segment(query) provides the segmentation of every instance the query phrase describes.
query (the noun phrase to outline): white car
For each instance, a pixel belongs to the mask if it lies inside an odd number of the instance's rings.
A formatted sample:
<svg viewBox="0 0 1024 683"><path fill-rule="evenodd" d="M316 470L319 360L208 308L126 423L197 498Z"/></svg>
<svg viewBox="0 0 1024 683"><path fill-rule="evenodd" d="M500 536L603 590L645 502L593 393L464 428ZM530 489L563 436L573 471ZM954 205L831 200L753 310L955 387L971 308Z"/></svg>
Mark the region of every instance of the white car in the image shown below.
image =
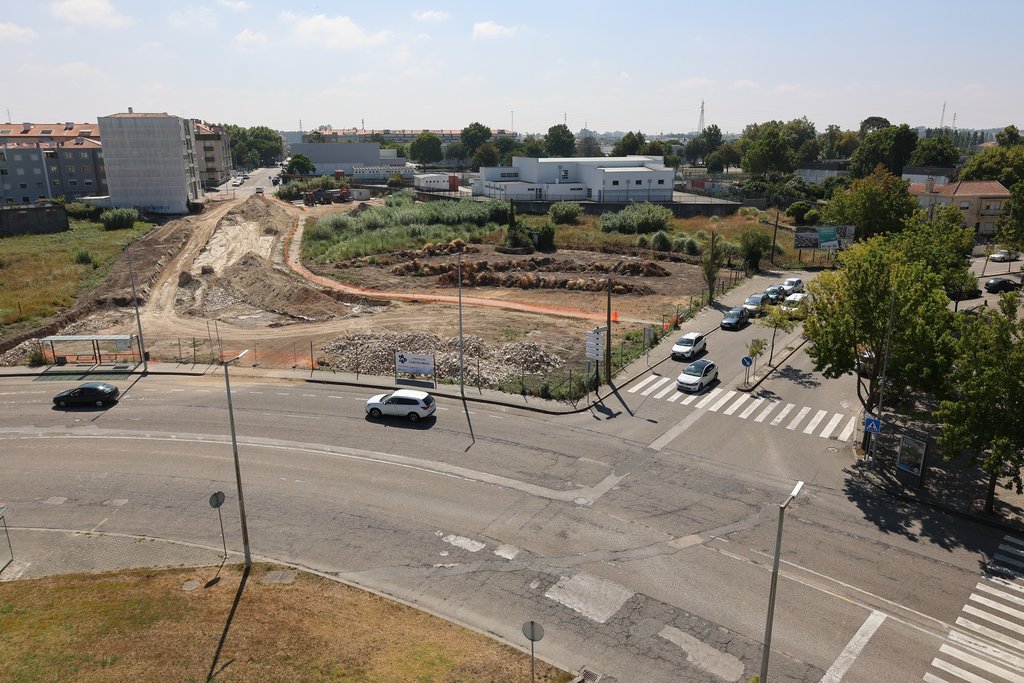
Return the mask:
<svg viewBox="0 0 1024 683"><path fill-rule="evenodd" d="M783 282L781 286L787 296L797 293L800 293L804 291L804 284L801 278L788 278Z"/></svg>
<svg viewBox="0 0 1024 683"><path fill-rule="evenodd" d="M795 293L786 297L780 307L790 316L793 317L803 315L805 308L805 302L807 295L803 293Z"/></svg>
<svg viewBox="0 0 1024 683"><path fill-rule="evenodd" d="M399 389L389 394L382 394L376 395L367 400L365 408L367 414L373 418L378 418L384 415L405 417L414 422L431 415L436 411L436 405L435 400L429 393L416 390Z"/></svg>
<svg viewBox="0 0 1024 683"><path fill-rule="evenodd" d="M673 345L671 352L673 359L688 359L694 357L703 351L706 351L706 336L698 332L688 332Z"/></svg>
<svg viewBox="0 0 1024 683"><path fill-rule="evenodd" d="M678 376L676 383L678 389L684 391L694 391L698 393L717 379L718 373L718 369L715 363L705 359L701 359L693 362Z"/></svg>
<svg viewBox="0 0 1024 683"><path fill-rule="evenodd" d="M1014 261L1018 259L1019 255L1017 252L1003 249L992 254L989 260L996 262L1003 262Z"/></svg>

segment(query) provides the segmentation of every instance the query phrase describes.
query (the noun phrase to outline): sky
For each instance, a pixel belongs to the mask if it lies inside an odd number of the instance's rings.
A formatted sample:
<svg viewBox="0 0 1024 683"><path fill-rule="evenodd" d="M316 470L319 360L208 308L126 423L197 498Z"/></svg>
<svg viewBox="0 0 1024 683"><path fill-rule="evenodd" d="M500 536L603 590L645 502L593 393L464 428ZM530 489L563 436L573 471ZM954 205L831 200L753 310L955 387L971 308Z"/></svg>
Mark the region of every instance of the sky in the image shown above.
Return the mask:
<svg viewBox="0 0 1024 683"><path fill-rule="evenodd" d="M964 128L1024 127L1023 49L1019 48L1024 4L1016 0L895 0L848 3L817 0L694 2L650 0L642 3L515 0L511 2L324 2L252 0L155 1L151 0L0 0L0 46L4 46L5 66L0 82L0 120L15 122L95 122L97 117L125 111L159 112L245 126L266 125L279 130L362 127L369 129L460 129L473 122L523 133L545 133L550 126L565 122L572 131L640 131L648 135L697 130L703 101L705 122L737 134L749 123L807 117L822 132L830 123L854 130L869 115L918 126Z"/></svg>

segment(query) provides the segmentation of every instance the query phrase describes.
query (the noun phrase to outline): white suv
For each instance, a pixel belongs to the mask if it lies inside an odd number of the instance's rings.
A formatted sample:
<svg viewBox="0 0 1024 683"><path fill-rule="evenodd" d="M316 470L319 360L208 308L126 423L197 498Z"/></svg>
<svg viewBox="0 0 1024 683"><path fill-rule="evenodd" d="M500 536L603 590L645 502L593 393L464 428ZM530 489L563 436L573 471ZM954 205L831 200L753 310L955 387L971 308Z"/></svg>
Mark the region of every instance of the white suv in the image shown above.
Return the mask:
<svg viewBox="0 0 1024 683"><path fill-rule="evenodd" d="M706 349L706 336L698 332L689 332L684 335L672 346L671 353L673 359L688 359L694 357Z"/></svg>
<svg viewBox="0 0 1024 683"><path fill-rule="evenodd" d="M431 415L435 412L436 406L434 399L429 393L416 390L399 389L389 394L382 394L376 395L367 400L365 408L367 414L373 418L378 418L384 415L407 417L412 422Z"/></svg>

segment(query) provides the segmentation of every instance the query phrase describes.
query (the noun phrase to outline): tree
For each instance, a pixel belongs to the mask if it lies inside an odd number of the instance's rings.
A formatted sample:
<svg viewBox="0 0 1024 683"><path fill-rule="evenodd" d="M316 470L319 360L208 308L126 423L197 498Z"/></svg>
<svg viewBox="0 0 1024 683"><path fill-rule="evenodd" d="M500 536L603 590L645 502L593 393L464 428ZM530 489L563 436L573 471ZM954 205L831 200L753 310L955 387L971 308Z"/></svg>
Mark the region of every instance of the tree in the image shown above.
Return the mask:
<svg viewBox="0 0 1024 683"><path fill-rule="evenodd" d="M488 166L497 166L500 154L497 146L490 142L486 142L477 149L473 156L473 165L477 168Z"/></svg>
<svg viewBox="0 0 1024 683"><path fill-rule="evenodd" d="M382 133L372 133L369 138L369 142L375 142L382 146L387 142Z"/></svg>
<svg viewBox="0 0 1024 683"><path fill-rule="evenodd" d="M575 136L565 124L557 124L549 128L547 134L544 139L544 147L549 157L571 157L575 149Z"/></svg>
<svg viewBox="0 0 1024 683"><path fill-rule="evenodd" d="M708 302L709 304L714 300L719 273L724 262L724 254L715 231L711 231L710 240L708 246L703 253L701 265L703 278L708 288Z"/></svg>
<svg viewBox="0 0 1024 683"><path fill-rule="evenodd" d="M766 252L771 251L772 239L772 234L765 228L748 225L743 228L738 235L739 249L748 271L758 273L760 266L760 261Z"/></svg>
<svg viewBox="0 0 1024 683"><path fill-rule="evenodd" d="M886 237L875 237L848 247L839 256L840 269L822 273L807 285L810 303L804 325L804 334L810 342L808 353L816 369L826 377L833 378L856 371L862 355L879 361L864 364L857 380L857 396L865 411L875 411L880 386L881 360L885 359L887 381L893 386L932 389L940 385L949 366L948 323L951 313L939 278L923 262L911 261ZM891 320L891 335L887 334Z"/></svg>
<svg viewBox="0 0 1024 683"><path fill-rule="evenodd" d="M416 139L411 142L409 148L409 156L412 160L417 162L422 165L434 163L441 160L443 156L442 151L441 140L433 133L426 131L419 134Z"/></svg>
<svg viewBox="0 0 1024 683"><path fill-rule="evenodd" d="M706 170L710 173L722 173L725 167L722 155L719 151L715 151L707 156L705 159L705 164Z"/></svg>
<svg viewBox="0 0 1024 683"><path fill-rule="evenodd" d="M448 143L445 149L445 159L458 161L467 158L467 155L465 145L460 141L453 141Z"/></svg>
<svg viewBox="0 0 1024 683"><path fill-rule="evenodd" d="M848 188L834 193L823 213L823 222L833 225L855 225L858 239L866 239L876 235L902 230L904 219L912 215L917 208L917 201L908 193L906 182L879 166L870 176L852 181Z"/></svg>
<svg viewBox="0 0 1024 683"><path fill-rule="evenodd" d="M890 126L868 134L854 152L851 159L850 172L855 177L864 177L879 164L883 164L894 175L901 175L903 169L913 153L918 141L918 134L905 123L898 126Z"/></svg>
<svg viewBox="0 0 1024 683"><path fill-rule="evenodd" d="M734 144L724 144L716 150L715 153L720 155L722 162L726 169L739 166L741 161L741 156L738 150Z"/></svg>
<svg viewBox="0 0 1024 683"><path fill-rule="evenodd" d="M1011 188L1019 182L1024 181L1024 144L1018 145L989 147L974 155L965 163L959 174L960 180L998 180L1005 188Z"/></svg>
<svg viewBox="0 0 1024 683"><path fill-rule="evenodd" d="M301 175L312 175L316 169L312 161L305 155L299 154L291 157L285 169L286 173Z"/></svg>
<svg viewBox="0 0 1024 683"><path fill-rule="evenodd" d="M1008 248L1019 251L1024 250L1024 180L1012 186L1010 190L1012 196L1004 205L996 226L996 241Z"/></svg>
<svg viewBox="0 0 1024 683"><path fill-rule="evenodd" d="M765 124L757 138L751 142L744 155L741 164L744 170L754 175L766 175L773 172L782 173L791 173L795 167L794 155L782 134L780 126Z"/></svg>
<svg viewBox="0 0 1024 683"><path fill-rule="evenodd" d="M575 153L575 157L583 157L594 158L603 156L600 145L595 137L591 135L582 137L576 142Z"/></svg>
<svg viewBox="0 0 1024 683"><path fill-rule="evenodd" d="M997 144L1001 147L1010 147L1019 145L1023 142L1019 131L1016 126L1011 124L1007 126L1004 130L996 133L995 137Z"/></svg>
<svg viewBox="0 0 1024 683"><path fill-rule="evenodd" d="M892 125L887 118L876 116L870 116L861 122L859 130L859 137L864 138L870 133L884 129Z"/></svg>
<svg viewBox="0 0 1024 683"><path fill-rule="evenodd" d="M843 131L840 135L836 149L836 158L843 159L850 159L860 144L860 138L856 131Z"/></svg>
<svg viewBox="0 0 1024 683"><path fill-rule="evenodd" d="M473 122L461 131L460 138L466 148L466 152L469 157L473 157L480 146L487 142L492 137L492 133L491 129L478 122Z"/></svg>
<svg viewBox="0 0 1024 683"><path fill-rule="evenodd" d="M910 166L924 166L953 167L958 164L960 156L959 150L955 147L951 138L946 136L920 139L908 161Z"/></svg>
<svg viewBox="0 0 1024 683"><path fill-rule="evenodd" d="M892 237L892 244L909 260L926 264L932 272L939 276L944 290L956 301L977 287L976 279L970 270L968 258L974 246L973 229L962 226L963 216L955 206L947 206L937 210L931 218L923 211L919 210L905 220L903 230Z"/></svg>
<svg viewBox="0 0 1024 683"><path fill-rule="evenodd" d="M771 366L773 359L775 342L777 333L780 331L787 334L793 330L797 326L797 321L789 316L789 314L779 306L773 305L768 307L767 314L758 320L759 324L772 330L772 335L770 343L768 363Z"/></svg>
<svg viewBox="0 0 1024 683"><path fill-rule="evenodd" d="M819 147L823 158L827 160L830 159L836 159L839 140L842 132L840 127L834 123L826 127L826 131L819 136Z"/></svg>
<svg viewBox="0 0 1024 683"><path fill-rule="evenodd" d="M699 136L688 141L684 148L684 154L689 164L693 165L705 158L704 140Z"/></svg>
<svg viewBox="0 0 1024 683"><path fill-rule="evenodd" d="M705 155L712 153L720 148L723 144L723 135L720 128L717 124L710 124L700 133L699 137L703 140L702 146Z"/></svg>
<svg viewBox="0 0 1024 683"><path fill-rule="evenodd" d="M998 310L986 310L965 324L955 346L955 357L950 374L950 386L955 388L948 398L942 401L934 416L943 426L938 442L945 459L954 461L967 451L966 467L979 467L989 475L983 511L993 515L995 489L1001 478L1006 478L1006 488L1013 488L1020 494L1024 488L1021 475L1024 464L1024 412L1017 409L1024 401L1024 384L1020 371L1024 358L1024 326L1017 319L1016 293L1006 293L999 303Z"/></svg>
<svg viewBox="0 0 1024 683"><path fill-rule="evenodd" d="M756 373L756 367L757 359L763 354L765 349L767 346L767 341L763 338L754 338L746 345L747 355L753 359L753 366L751 369L751 373Z"/></svg>
<svg viewBox="0 0 1024 683"><path fill-rule="evenodd" d="M522 145L522 152L525 157L534 158L544 158L546 155L544 147L544 139L535 135L527 135L524 139Z"/></svg>
<svg viewBox="0 0 1024 683"><path fill-rule="evenodd" d="M631 132L627 132L614 146L611 153L612 157L632 155L638 154L645 143L645 138L643 134L638 131L635 133Z"/></svg>
<svg viewBox="0 0 1024 683"><path fill-rule="evenodd" d="M817 139L811 139L804 142L795 153L795 158L798 163L811 163L817 161L820 155L820 147Z"/></svg>
<svg viewBox="0 0 1024 683"><path fill-rule="evenodd" d="M817 137L817 131L815 125L805 117L791 120L782 126L782 133L792 151L797 154L806 143L816 141Z"/></svg>
<svg viewBox="0 0 1024 683"><path fill-rule="evenodd" d="M229 136L231 153L236 167L247 167L270 166L283 158L283 143L280 135L274 130L266 126L259 126L247 128L229 124L222 124L214 127L223 131Z"/></svg>

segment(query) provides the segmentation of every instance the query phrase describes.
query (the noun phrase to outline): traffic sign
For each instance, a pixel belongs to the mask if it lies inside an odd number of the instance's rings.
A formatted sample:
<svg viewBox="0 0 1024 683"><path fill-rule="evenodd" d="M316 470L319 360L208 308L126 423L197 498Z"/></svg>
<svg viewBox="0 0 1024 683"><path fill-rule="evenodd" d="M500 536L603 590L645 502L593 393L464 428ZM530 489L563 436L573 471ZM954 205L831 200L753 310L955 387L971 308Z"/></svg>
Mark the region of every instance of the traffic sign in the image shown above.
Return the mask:
<svg viewBox="0 0 1024 683"><path fill-rule="evenodd" d="M745 356L741 358L741 363L744 367L748 367L752 366L753 361L752 357L748 356Z"/></svg>
<svg viewBox="0 0 1024 683"><path fill-rule="evenodd" d="M870 415L866 415L865 418L864 428L866 432L873 433L880 433L882 425L881 419Z"/></svg>

